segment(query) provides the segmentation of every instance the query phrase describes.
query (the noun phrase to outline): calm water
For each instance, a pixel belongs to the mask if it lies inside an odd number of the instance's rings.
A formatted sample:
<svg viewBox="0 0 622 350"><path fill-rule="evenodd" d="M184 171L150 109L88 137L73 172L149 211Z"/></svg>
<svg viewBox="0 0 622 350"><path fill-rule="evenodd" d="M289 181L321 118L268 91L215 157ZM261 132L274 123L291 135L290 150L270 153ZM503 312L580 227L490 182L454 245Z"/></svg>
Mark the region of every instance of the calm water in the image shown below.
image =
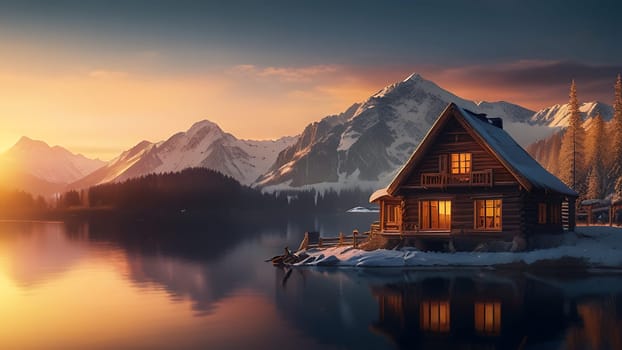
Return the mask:
<svg viewBox="0 0 622 350"><path fill-rule="evenodd" d="M149 232L146 228L122 229L113 225L45 223L0 223L0 349L112 349L127 348L274 349L281 348L304 349L462 348L477 349L622 349L622 276L602 273L558 275L485 270L426 271L383 269L296 269L285 281L283 271L263 262L266 258L281 252L285 245L297 246L305 229L314 228L327 232L365 227L375 216L350 216L288 224L247 234L222 231L169 229L166 234Z"/></svg>

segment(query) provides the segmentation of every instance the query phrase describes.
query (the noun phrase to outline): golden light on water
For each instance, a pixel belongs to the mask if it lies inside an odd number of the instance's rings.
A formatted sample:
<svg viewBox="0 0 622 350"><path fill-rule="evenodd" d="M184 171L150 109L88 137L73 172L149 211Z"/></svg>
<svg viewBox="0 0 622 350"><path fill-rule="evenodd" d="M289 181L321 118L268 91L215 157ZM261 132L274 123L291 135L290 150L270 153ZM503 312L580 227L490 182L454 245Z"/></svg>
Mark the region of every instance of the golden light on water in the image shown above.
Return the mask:
<svg viewBox="0 0 622 350"><path fill-rule="evenodd" d="M267 349L280 347L284 335L307 348L317 348L314 341L295 332L280 315L272 300L252 290L242 287L231 290L222 296L215 293L216 287L211 284L209 265L166 256L133 254L115 246L71 239L67 237L62 224L41 224L29 223L20 233L16 229L0 232L0 349L55 349L172 348L190 348L206 343L212 348L224 348L232 344L243 344L246 349L262 343Z"/></svg>

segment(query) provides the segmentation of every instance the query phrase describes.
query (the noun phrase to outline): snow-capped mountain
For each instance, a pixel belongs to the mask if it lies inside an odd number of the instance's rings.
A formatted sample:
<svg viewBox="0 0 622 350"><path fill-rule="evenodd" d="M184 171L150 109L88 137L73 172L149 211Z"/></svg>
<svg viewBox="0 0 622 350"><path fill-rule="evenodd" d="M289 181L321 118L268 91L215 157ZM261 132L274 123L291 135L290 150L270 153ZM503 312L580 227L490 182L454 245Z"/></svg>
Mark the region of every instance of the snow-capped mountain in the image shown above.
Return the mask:
<svg viewBox="0 0 622 350"><path fill-rule="evenodd" d="M136 163L142 159L144 155L156 145L148 141L142 141L130 149L124 152L104 166L98 169L87 176L69 185L68 187L74 189L80 189L95 185L113 181L130 169Z"/></svg>
<svg viewBox="0 0 622 350"><path fill-rule="evenodd" d="M556 104L556 105L540 110L531 117L530 122L536 125L546 125L552 127L566 127L568 124L568 120L570 113L568 104ZM599 114L602 116L603 120L607 121L611 119L613 115L613 106L597 101L592 102L586 102L581 104L579 109L584 120L588 120Z"/></svg>
<svg viewBox="0 0 622 350"><path fill-rule="evenodd" d="M419 74L413 74L403 81L388 86L375 94L361 104L356 104L340 115L327 117L306 127L297 143L285 149L270 170L257 181L257 185L269 189L279 189L298 188L308 185L316 187L356 187L373 188L385 185L410 155L448 103L453 102L462 107L478 113L485 113L503 118L506 124L527 124L535 112L507 102L475 102L463 99L441 88L433 82L423 79Z"/></svg>
<svg viewBox="0 0 622 350"><path fill-rule="evenodd" d="M230 176L244 184L250 184L266 171L275 161L280 151L295 142L296 138L292 137L284 137L277 140L260 141L252 140L241 140L224 131L216 124L207 120L203 120L194 124L191 128L184 132L179 132L163 142L155 143L144 141L135 146L90 175L70 185L71 188L84 188L98 184L115 181L120 181L153 173L175 172L192 167L203 167L213 169Z"/></svg>
<svg viewBox="0 0 622 350"><path fill-rule="evenodd" d="M30 175L47 182L62 184L73 182L85 176L104 165L106 163L98 159L91 159L79 154L74 154L64 148L57 146L51 147L43 141L33 140L27 137L23 137L12 147L0 156L0 160L5 168L9 168L13 171Z"/></svg>

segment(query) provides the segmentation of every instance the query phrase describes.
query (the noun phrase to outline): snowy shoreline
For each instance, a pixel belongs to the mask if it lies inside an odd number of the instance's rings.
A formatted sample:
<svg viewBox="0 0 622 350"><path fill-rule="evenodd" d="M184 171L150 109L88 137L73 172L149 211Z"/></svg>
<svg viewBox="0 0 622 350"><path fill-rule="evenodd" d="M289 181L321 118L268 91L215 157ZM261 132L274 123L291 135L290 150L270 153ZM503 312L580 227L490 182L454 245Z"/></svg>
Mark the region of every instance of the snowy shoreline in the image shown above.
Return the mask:
<svg viewBox="0 0 622 350"><path fill-rule="evenodd" d="M562 237L562 244L558 247L521 252L459 252L453 253L425 252L410 248L403 248L395 250L382 249L371 251L365 251L351 247L336 247L321 249L310 249L305 252L309 257L294 266L374 267L480 267L505 266L509 267L542 266L560 268L622 268L622 227L594 226L588 227L577 227L575 232L565 233Z"/></svg>

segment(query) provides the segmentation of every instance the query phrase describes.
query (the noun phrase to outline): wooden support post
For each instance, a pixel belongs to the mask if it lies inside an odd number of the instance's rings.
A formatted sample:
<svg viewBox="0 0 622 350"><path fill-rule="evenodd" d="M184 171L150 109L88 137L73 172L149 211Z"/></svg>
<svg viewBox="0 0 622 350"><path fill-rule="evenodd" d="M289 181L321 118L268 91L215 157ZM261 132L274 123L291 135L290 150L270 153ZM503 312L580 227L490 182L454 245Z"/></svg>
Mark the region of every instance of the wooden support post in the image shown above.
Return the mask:
<svg viewBox="0 0 622 350"><path fill-rule="evenodd" d="M588 213L587 216L586 225L589 226L592 224L592 205L591 205L587 208Z"/></svg>
<svg viewBox="0 0 622 350"><path fill-rule="evenodd" d="M322 248L322 237L320 237L318 243L318 247L321 248Z"/></svg>
<svg viewBox="0 0 622 350"><path fill-rule="evenodd" d="M358 230L353 230L352 234L353 236L353 247L356 248L357 248L357 240Z"/></svg>
<svg viewBox="0 0 622 350"><path fill-rule="evenodd" d="M339 234L339 246L345 245L344 244L344 235L341 231Z"/></svg>
<svg viewBox="0 0 622 350"><path fill-rule="evenodd" d="M576 221L576 198L572 198L568 200L568 230L573 232L575 231Z"/></svg>
<svg viewBox="0 0 622 350"><path fill-rule="evenodd" d="M309 233L307 232L305 232L304 237L301 243L299 249L298 247L298 251L307 250L309 246Z"/></svg>

